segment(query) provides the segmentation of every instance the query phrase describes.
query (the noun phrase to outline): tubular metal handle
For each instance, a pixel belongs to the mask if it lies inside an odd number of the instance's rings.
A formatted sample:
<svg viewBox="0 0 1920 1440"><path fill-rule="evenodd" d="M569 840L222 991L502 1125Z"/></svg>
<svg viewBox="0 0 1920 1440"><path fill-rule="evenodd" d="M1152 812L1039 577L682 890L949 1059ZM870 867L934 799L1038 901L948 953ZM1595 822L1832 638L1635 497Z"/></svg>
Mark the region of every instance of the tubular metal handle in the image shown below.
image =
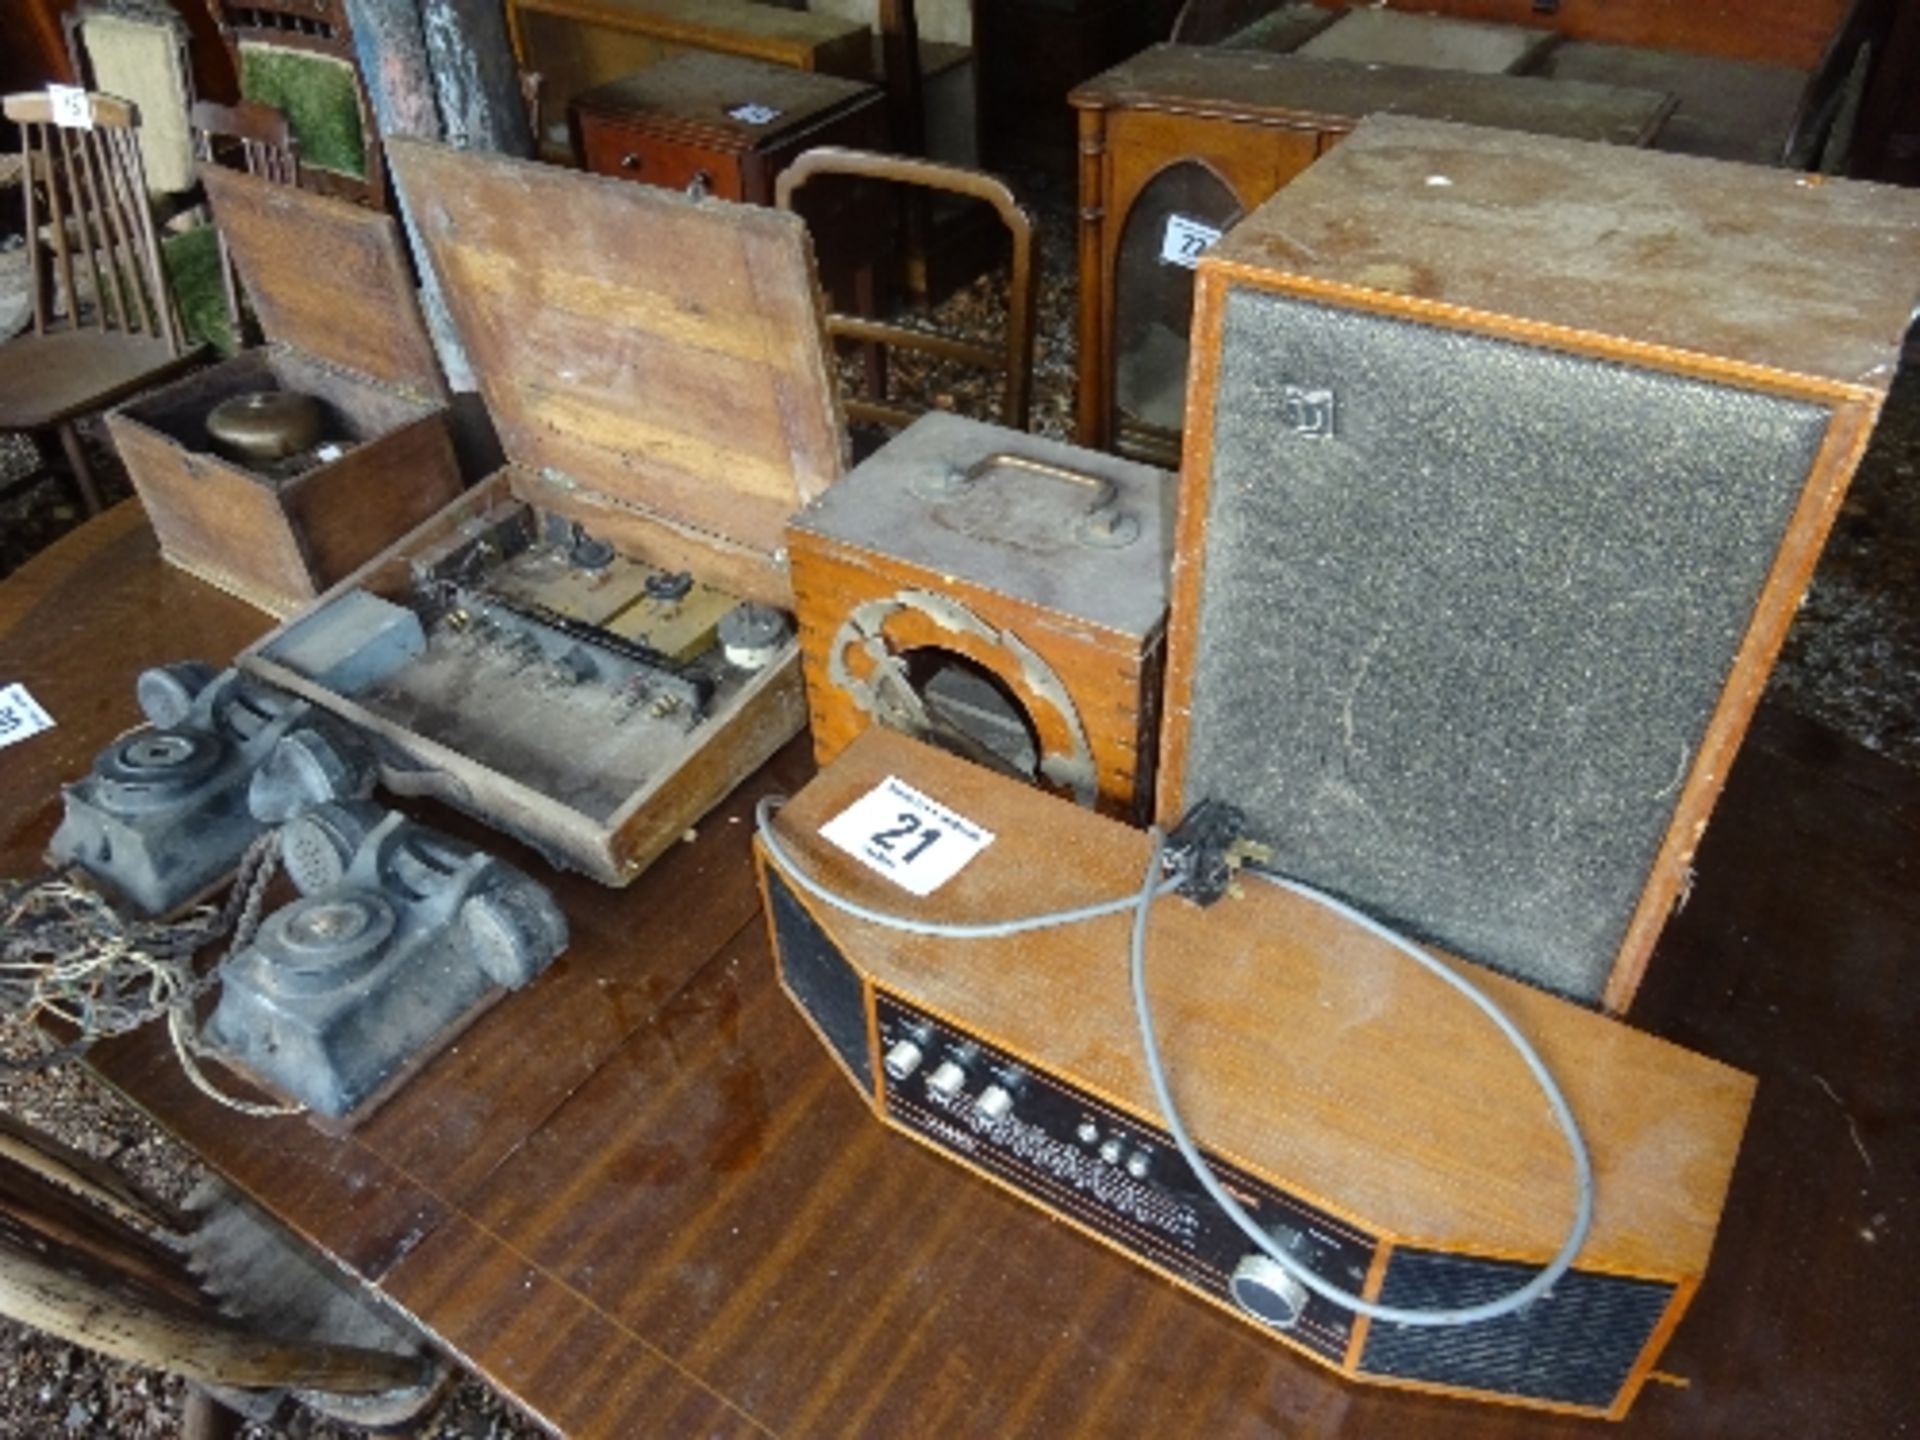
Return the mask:
<svg viewBox="0 0 1920 1440"><path fill-rule="evenodd" d="M999 469L1018 470L1094 490L1094 495L1085 512L1073 523L1072 533L1079 542L1103 548L1119 548L1131 544L1139 535L1138 519L1118 505L1118 485L1109 477L1007 451L989 453L962 469L954 467L936 480L934 489L948 497L963 492L985 475Z"/></svg>

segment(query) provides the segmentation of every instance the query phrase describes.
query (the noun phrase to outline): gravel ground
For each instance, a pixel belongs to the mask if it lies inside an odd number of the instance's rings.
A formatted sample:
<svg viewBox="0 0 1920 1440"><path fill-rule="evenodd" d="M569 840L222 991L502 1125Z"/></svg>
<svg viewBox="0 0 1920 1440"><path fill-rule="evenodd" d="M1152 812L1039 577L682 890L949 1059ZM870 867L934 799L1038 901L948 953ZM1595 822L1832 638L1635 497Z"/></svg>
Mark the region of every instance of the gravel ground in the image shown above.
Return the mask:
<svg viewBox="0 0 1920 1440"><path fill-rule="evenodd" d="M1920 765L1920 595L1910 579L1920 568L1920 372L1910 367L1897 386L1872 451L1854 487L1771 685L1776 699L1908 765ZM177 1380L114 1363L0 1321L0 1437L177 1436L184 1390ZM75 1068L39 1074L0 1072L0 1107L109 1162L141 1188L177 1203L200 1178L195 1163L128 1106ZM1032 429L1054 436L1072 438L1075 290L1071 218L1064 206L1053 202L1042 215L1042 280ZM7 484L34 471L37 458L21 436L0 436L0 574L4 574L82 518L65 486L48 476L7 492ZM415 1433L438 1440L544 1434L477 1380L465 1376ZM998 392L989 379L905 356L894 365L895 394L990 419L998 418ZM936 317L943 326L991 336L1004 312L999 286L983 282L951 299ZM299 1411L244 1431L249 1440L271 1437L346 1437L360 1433ZM97 427L85 433L104 493L111 499L127 493L126 479ZM25 1055L38 1040L0 1021L0 1054ZM0 294L13 255L0 250Z"/></svg>

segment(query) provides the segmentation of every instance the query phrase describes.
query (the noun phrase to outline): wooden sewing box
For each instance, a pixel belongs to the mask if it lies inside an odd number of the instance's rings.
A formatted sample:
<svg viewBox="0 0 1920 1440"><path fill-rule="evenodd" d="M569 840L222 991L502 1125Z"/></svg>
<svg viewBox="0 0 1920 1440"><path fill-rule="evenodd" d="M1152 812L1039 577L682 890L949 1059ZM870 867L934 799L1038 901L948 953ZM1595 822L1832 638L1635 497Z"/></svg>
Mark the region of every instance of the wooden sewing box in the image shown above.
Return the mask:
<svg viewBox="0 0 1920 1440"><path fill-rule="evenodd" d="M827 366L823 314L803 223L795 216L415 141L394 141L390 160L494 419L508 462L241 656L242 667L348 721L376 744L387 789L435 796L531 844L552 862L614 886L627 883L805 723L798 648L789 629L768 639L750 671L717 664L716 620L742 604L792 611L781 546L785 521L840 474L845 433ZM682 706L683 680L701 666L711 693ZM634 654L659 662L622 680ZM554 245L554 216L565 216L566 244Z"/></svg>
<svg viewBox="0 0 1920 1440"><path fill-rule="evenodd" d="M168 561L278 617L291 615L459 494L463 485L447 422L447 395L394 219L351 203L207 165L201 171L208 198L268 343L126 403L108 415L107 425ZM259 469L218 454L206 427L209 413L224 400L260 391L297 391L318 397L325 415L320 448L290 465Z"/></svg>

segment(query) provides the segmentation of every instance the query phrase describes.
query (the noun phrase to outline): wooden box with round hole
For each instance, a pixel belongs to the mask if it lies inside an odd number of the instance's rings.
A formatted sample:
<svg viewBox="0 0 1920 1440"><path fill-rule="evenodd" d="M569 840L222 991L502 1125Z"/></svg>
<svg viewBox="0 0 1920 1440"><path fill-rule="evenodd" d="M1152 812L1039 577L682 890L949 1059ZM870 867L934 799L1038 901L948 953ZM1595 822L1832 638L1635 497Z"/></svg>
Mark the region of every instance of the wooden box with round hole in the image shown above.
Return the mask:
<svg viewBox="0 0 1920 1440"><path fill-rule="evenodd" d="M916 736L1119 818L1142 819L1152 790L1171 533L1173 477L1153 468L944 413L922 417L798 516L788 529L789 555L816 756L823 765L875 722Z"/></svg>

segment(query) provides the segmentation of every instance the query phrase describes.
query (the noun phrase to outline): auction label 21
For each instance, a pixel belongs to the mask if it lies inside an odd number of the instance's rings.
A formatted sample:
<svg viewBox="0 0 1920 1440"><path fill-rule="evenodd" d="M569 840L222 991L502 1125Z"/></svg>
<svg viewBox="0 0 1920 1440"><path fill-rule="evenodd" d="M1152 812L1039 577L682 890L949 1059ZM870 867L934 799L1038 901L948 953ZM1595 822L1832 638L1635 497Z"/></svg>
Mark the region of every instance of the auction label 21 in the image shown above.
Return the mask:
<svg viewBox="0 0 1920 1440"><path fill-rule="evenodd" d="M943 885L996 838L994 834L968 820L891 775L820 828L823 838L916 896L927 896Z"/></svg>

